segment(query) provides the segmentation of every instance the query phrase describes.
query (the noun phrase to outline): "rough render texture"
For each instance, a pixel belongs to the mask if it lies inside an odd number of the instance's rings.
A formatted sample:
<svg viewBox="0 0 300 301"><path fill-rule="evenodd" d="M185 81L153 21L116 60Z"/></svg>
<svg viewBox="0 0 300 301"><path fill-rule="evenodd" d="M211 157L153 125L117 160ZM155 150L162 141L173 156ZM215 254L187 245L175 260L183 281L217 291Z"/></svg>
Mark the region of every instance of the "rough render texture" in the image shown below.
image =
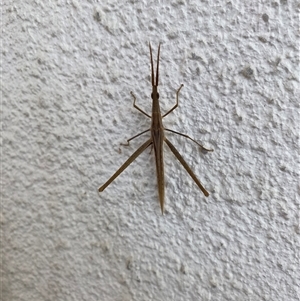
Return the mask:
<svg viewBox="0 0 300 301"><path fill-rule="evenodd" d="M258 1L167 1L64 1L3 1L2 67L2 144L1 285L1 300L260 300L298 300L299 288L299 169L298 137L299 133L299 43L298 19L299 2L290 0ZM132 107L131 89L137 95L139 105L147 112L151 112L148 44L151 40L156 55L158 42L162 42L160 84L161 105L164 112L174 104L176 89L184 82L178 109L163 120L167 127L190 135L215 152L204 154L190 141L170 133L168 135L210 193L208 199L204 196L169 150L165 147L166 191L166 213L161 215L158 201L153 152L146 151L103 192L98 194L97 189L147 138L148 133L134 140L129 147L119 146L128 138L149 127L150 121Z"/></svg>

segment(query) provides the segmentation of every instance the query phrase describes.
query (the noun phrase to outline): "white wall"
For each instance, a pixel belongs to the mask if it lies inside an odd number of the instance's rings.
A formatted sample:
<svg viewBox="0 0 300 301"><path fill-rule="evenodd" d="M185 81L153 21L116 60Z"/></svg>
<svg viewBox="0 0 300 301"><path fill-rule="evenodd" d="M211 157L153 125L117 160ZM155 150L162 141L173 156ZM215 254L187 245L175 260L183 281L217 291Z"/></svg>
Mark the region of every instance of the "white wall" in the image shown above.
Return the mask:
<svg viewBox="0 0 300 301"><path fill-rule="evenodd" d="M194 1L101 1L7 1L3 2L2 81L3 158L2 163L2 300L230 300L296 300L299 289L299 178L298 136L299 132L299 42L297 1ZM129 147L119 146L128 138L149 127L151 121L132 107L131 89L137 95L138 106L151 113L149 55L148 44L151 40L156 60L157 46L161 41L160 80L160 99L163 113L175 103L175 90L184 82L179 107L163 121L167 127L187 134L216 151L205 154L192 142L174 134L166 133L210 193L208 199L204 196L166 146L165 151L166 186L166 211L164 217L160 214L153 152L146 151L101 194L96 191L150 135L146 134L133 141Z"/></svg>

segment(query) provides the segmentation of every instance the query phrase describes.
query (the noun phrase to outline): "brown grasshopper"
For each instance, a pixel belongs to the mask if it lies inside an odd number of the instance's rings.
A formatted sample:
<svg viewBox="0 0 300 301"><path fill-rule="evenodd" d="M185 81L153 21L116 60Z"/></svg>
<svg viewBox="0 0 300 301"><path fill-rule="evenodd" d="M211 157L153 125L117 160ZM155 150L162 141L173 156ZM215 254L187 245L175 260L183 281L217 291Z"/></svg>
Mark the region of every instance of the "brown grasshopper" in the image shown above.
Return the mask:
<svg viewBox="0 0 300 301"><path fill-rule="evenodd" d="M160 43L159 43L157 58L156 78L154 78L154 72L151 43L149 43L151 66L152 91L151 95L152 101L152 117L136 105L136 98L132 91L131 94L134 100L133 105L135 108L152 120L151 124L151 128L144 131L127 140L127 146L131 140L149 131L151 132L151 137L134 152L127 160L111 177L108 181L99 188L99 192L101 192L117 177L147 148L151 145L153 145L155 156L159 199L162 213L163 215L164 209L165 188L164 175L163 144L165 142L201 190L207 198L209 194L197 178L193 172L174 146L165 136L164 130L186 137L191 140L201 147L204 151L213 151L212 149L208 149L199 144L199 143L187 135L163 127L162 119L165 117L175 109L178 107L178 96L183 84L178 89L176 93L176 104L169 111L162 115L160 110L158 89L159 69Z"/></svg>

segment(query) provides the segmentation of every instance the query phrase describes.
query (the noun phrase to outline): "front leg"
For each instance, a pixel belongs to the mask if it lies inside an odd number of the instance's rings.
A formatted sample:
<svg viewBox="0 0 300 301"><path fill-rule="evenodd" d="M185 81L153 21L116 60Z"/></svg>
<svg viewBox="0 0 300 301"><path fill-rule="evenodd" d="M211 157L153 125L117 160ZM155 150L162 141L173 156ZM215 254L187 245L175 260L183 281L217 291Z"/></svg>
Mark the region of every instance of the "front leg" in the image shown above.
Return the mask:
<svg viewBox="0 0 300 301"><path fill-rule="evenodd" d="M181 89L184 85L182 83L181 85L177 91L176 94L176 103L174 107L170 109L167 113L166 113L161 117L163 118L169 114L170 113L177 108L179 101L179 93Z"/></svg>
<svg viewBox="0 0 300 301"><path fill-rule="evenodd" d="M148 117L151 118L151 116L149 115L140 108L135 104L136 102L136 98L132 91L130 92L134 100L133 107L134 105L134 109L135 108Z"/></svg>

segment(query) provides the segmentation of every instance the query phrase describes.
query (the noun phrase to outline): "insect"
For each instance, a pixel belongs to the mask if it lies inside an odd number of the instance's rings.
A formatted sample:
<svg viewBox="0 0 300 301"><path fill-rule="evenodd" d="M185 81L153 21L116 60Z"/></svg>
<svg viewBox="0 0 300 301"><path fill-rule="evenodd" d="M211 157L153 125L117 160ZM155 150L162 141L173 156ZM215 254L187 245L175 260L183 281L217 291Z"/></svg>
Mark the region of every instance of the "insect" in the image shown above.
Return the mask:
<svg viewBox="0 0 300 301"><path fill-rule="evenodd" d="M99 188L100 193L131 164L141 153L151 145L153 145L156 164L156 171L158 186L158 193L162 215L164 212L165 186L164 175L163 144L165 142L173 153L183 166L206 197L210 195L209 194L197 178L191 169L172 143L165 137L165 131L167 131L180 135L193 141L205 151L213 151L212 149L208 149L204 147L195 140L187 135L169 129L165 129L161 120L177 108L179 101L179 93L183 85L182 83L176 92L176 104L168 111L162 115L160 110L158 89L160 45L159 43L157 58L156 77L154 77L154 73L152 51L151 44L149 43L151 69L152 92L151 94L152 102L152 116L149 115L136 105L136 98L132 91L131 94L134 101L133 106L143 114L151 119L151 128L148 129L138 134L127 140L127 146L129 142L139 136L149 131L151 132L151 137L134 152L126 161L108 180L108 181Z"/></svg>

